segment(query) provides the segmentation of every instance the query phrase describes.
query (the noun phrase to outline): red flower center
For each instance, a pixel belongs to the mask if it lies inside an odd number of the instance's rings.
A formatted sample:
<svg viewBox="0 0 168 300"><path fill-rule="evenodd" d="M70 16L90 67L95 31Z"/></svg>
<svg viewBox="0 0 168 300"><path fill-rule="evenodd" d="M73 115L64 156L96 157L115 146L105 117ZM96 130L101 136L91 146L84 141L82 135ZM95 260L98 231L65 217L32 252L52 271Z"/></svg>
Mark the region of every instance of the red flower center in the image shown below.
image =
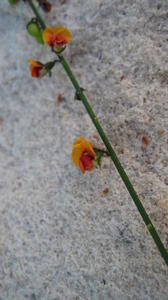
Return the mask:
<svg viewBox="0 0 168 300"><path fill-rule="evenodd" d="M63 36L60 34L57 35L55 41L56 39L56 44L61 45L59 44L63 45L67 43L67 39Z"/></svg>
<svg viewBox="0 0 168 300"><path fill-rule="evenodd" d="M40 77L40 71L41 71L43 67L41 66L42 67L38 66L34 66L32 69L32 77Z"/></svg>
<svg viewBox="0 0 168 300"><path fill-rule="evenodd" d="M87 153L89 152L84 151L81 156L79 161L79 165L82 172L82 173L86 173L85 172L87 169L88 171L92 169L93 167L92 160L95 158L93 154L91 153Z"/></svg>
<svg viewBox="0 0 168 300"><path fill-rule="evenodd" d="M57 35L53 37L53 35L50 39L49 44L51 47L58 46L62 46L66 44L67 44L67 40L63 35L59 34L57 34Z"/></svg>

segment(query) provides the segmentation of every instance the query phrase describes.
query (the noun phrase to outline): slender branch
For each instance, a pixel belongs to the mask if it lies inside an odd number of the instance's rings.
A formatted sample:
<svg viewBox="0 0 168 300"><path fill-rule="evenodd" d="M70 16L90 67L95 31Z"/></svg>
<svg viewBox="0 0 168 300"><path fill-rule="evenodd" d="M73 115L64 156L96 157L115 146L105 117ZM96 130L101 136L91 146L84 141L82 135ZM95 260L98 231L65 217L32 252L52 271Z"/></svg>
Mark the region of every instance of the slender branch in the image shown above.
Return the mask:
<svg viewBox="0 0 168 300"><path fill-rule="evenodd" d="M44 29L46 28L46 25L39 13L35 6L34 5L33 1L32 0L28 0L28 2L30 6L37 18L43 30Z"/></svg>
<svg viewBox="0 0 168 300"><path fill-rule="evenodd" d="M155 243L166 264L168 265L168 253L165 248L157 232L140 200L132 184L129 179L118 158L105 133L102 128L98 120L81 88L79 84L70 67L62 54L58 54L56 53L64 69L73 85L81 100L92 121L96 128L100 136L106 147L109 154L125 185L137 208ZM40 23L43 28L47 27L46 26L33 3L32 0L28 0L29 3L32 9Z"/></svg>

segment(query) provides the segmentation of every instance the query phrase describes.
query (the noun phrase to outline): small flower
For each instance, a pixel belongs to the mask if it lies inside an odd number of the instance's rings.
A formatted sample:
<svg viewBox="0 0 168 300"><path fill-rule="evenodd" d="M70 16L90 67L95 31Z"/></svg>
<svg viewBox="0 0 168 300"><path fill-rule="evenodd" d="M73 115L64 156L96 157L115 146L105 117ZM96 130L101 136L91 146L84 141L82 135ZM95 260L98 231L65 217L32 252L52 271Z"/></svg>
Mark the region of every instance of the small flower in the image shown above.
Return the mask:
<svg viewBox="0 0 168 300"><path fill-rule="evenodd" d="M30 59L28 61L30 65L30 72L32 76L33 77L40 78L44 76L45 76L48 72L50 76L51 74L51 70L54 66L57 61L58 63L58 60L51 61L45 64L42 64L41 62Z"/></svg>
<svg viewBox="0 0 168 300"><path fill-rule="evenodd" d="M89 171L94 168L95 164L94 163L96 158L96 154L93 148L89 142L82 137L80 137L76 139L73 145L72 154L72 160L75 165L79 168L80 168L83 174L84 174L86 170Z"/></svg>
<svg viewBox="0 0 168 300"><path fill-rule="evenodd" d="M72 38L71 34L67 28L62 26L56 26L58 27L50 28L46 28L43 32L43 37L44 43L51 47L56 51L58 52L62 50L65 45L70 42Z"/></svg>
<svg viewBox="0 0 168 300"><path fill-rule="evenodd" d="M40 78L45 75L43 73L44 66L43 64L37 61L30 59L28 61L30 65L30 72L32 77Z"/></svg>

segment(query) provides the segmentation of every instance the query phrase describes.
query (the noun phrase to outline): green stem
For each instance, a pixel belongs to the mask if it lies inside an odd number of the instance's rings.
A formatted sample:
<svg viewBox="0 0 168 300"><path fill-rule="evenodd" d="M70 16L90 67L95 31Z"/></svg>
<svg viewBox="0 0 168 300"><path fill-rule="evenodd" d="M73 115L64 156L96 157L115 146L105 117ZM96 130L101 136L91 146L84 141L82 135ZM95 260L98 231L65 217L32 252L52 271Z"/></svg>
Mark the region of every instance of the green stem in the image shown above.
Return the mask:
<svg viewBox="0 0 168 300"><path fill-rule="evenodd" d="M46 25L39 13L35 6L34 5L33 1L32 0L28 0L29 4L37 18L43 30L44 29L46 28Z"/></svg>
<svg viewBox="0 0 168 300"><path fill-rule="evenodd" d="M157 232L140 200L132 184L129 179L118 158L105 133L104 132L96 116L87 100L87 99L82 90L71 69L62 54L58 54L56 53L64 69L72 83L81 100L82 101L84 106L96 128L100 136L106 147L109 154L123 181L138 210L152 237L166 264L168 265L168 254ZM28 0L29 3L36 16L40 23L43 28L47 27L46 26L33 3L32 0Z"/></svg>

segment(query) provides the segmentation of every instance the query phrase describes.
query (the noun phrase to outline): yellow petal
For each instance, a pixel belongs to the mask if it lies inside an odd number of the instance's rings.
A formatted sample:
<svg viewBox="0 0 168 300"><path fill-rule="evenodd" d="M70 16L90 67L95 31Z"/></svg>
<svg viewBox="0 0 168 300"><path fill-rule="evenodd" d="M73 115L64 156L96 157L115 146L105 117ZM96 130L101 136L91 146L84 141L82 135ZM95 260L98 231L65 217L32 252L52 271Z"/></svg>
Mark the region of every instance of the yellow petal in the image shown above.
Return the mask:
<svg viewBox="0 0 168 300"><path fill-rule="evenodd" d="M54 30L51 28L46 28L43 32L42 34L44 43L47 44L49 44L51 38L54 34Z"/></svg>
<svg viewBox="0 0 168 300"><path fill-rule="evenodd" d="M84 139L82 138L84 137L78 137L75 141L73 145L76 145L81 144Z"/></svg>
<svg viewBox="0 0 168 300"><path fill-rule="evenodd" d="M83 148L79 147L75 147L77 148L73 148L72 153L72 157L71 155L73 163L78 167L79 167L79 160L82 154L83 150Z"/></svg>
<svg viewBox="0 0 168 300"><path fill-rule="evenodd" d="M34 67L40 67L43 65L41 63L36 61L32 59L29 59L27 60L31 67L31 65Z"/></svg>
<svg viewBox="0 0 168 300"><path fill-rule="evenodd" d="M84 140L82 143L83 148L87 150L85 151L87 151L93 154L94 157L96 157L96 155L95 151L94 151L92 146L91 145L87 140Z"/></svg>
<svg viewBox="0 0 168 300"><path fill-rule="evenodd" d="M35 62L35 60L31 59L27 59L27 62L30 64L34 64Z"/></svg>
<svg viewBox="0 0 168 300"><path fill-rule="evenodd" d="M57 26L53 28L54 32L56 35L60 34L66 38L67 42L70 42L72 38L70 31L65 27L63 26Z"/></svg>

